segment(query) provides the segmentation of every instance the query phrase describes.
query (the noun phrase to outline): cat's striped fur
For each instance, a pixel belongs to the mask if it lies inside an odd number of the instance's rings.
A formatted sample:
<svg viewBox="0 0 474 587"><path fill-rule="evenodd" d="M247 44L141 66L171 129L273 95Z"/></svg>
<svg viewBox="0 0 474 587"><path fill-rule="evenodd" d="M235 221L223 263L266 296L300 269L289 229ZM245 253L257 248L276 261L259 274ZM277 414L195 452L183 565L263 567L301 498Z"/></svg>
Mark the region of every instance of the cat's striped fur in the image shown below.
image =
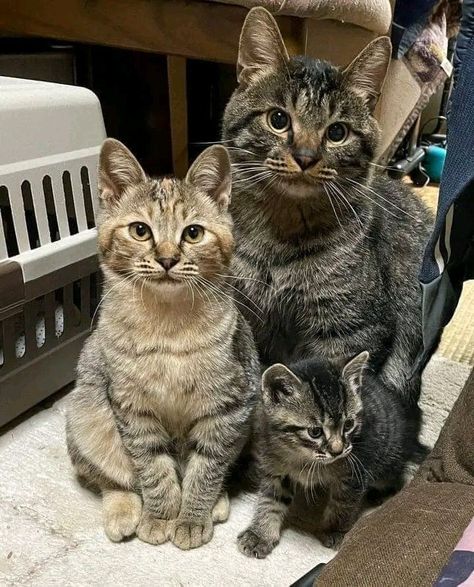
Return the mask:
<svg viewBox="0 0 474 587"><path fill-rule="evenodd" d="M118 541L136 532L140 539L155 544L170 539L182 549L200 546L211 539L214 521L226 520L229 506L225 490L225 478L246 440L255 403L259 368L250 328L236 307L226 281L233 243L231 221L227 209L230 192L230 164L224 147L211 147L197 159L184 181L170 179L150 180L129 151L117 141L107 140L102 149L100 169L102 216L99 226L99 245L106 292L102 303L97 327L87 342L79 360L77 381L67 414L68 450L78 475L103 493L104 529L111 540ZM183 236L187 226L203 227L200 242L188 242Z"/></svg>
<svg viewBox="0 0 474 587"><path fill-rule="evenodd" d="M307 357L348 358L366 349L370 351L371 366L386 386L397 391L410 402L417 402L420 389L420 370L411 377L417 354L421 348L421 295L417 274L432 219L422 203L406 186L373 172L380 132L372 113L390 60L390 43L386 37L373 41L345 71L318 60L288 55L273 17L263 7L251 10L242 29L238 67L239 85L227 105L223 122L223 140L230 150L235 180L231 210L235 224L236 246L234 273L242 278L238 285L242 293L260 307L264 328L248 313L263 363L290 363ZM291 121L286 131L274 130L269 117L276 108ZM348 135L339 145L327 137L330 125L343 123Z"/></svg>
<svg viewBox="0 0 474 587"><path fill-rule="evenodd" d="M239 549L248 556L262 558L268 555L277 544L295 492L300 488L309 497L324 506L319 523L320 538L325 546L335 549L360 514L363 500L369 488L380 497L401 489L406 462L410 459L418 461L426 455L426 449L418 441L421 420L419 406L407 406L396 392L380 389L380 384L367 368L368 352L362 352L344 366L318 359L301 361L289 367L277 363L264 372L262 382L263 393L258 420L259 435L256 450L260 473L260 491L251 525L239 536Z"/></svg>

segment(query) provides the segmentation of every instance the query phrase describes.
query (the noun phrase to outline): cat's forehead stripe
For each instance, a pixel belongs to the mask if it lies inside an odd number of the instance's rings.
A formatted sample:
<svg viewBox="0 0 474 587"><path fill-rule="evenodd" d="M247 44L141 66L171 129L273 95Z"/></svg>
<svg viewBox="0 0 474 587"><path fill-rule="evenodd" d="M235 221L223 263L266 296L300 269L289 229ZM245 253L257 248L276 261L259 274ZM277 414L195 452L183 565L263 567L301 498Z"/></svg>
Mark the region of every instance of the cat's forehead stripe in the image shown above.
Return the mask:
<svg viewBox="0 0 474 587"><path fill-rule="evenodd" d="M156 201L163 202L167 200L171 197L173 197L178 185L176 178L163 178L158 180L154 180L154 185L151 194L152 199Z"/></svg>
<svg viewBox="0 0 474 587"><path fill-rule="evenodd" d="M314 103L314 90L312 86L307 86L299 92L295 105L297 110L301 109L304 110L308 108L308 105Z"/></svg>
<svg viewBox="0 0 474 587"><path fill-rule="evenodd" d="M315 378L311 379L309 383L313 395L313 399L321 412L326 412L327 416L338 420L340 413L344 408L344 395L341 391L340 385L326 372L326 377L319 381ZM318 377L321 377L321 372Z"/></svg>

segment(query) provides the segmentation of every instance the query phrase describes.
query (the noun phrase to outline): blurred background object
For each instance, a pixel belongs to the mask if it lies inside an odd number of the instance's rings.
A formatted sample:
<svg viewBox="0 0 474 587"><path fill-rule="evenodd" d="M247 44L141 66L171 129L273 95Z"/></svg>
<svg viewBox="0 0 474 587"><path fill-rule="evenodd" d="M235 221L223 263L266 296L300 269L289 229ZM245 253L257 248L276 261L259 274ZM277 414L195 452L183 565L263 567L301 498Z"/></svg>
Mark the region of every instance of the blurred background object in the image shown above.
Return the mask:
<svg viewBox="0 0 474 587"><path fill-rule="evenodd" d="M454 18L456 2L425 0L417 11L405 0L327 0L214 0L210 1L160 0L97 0L86 2L71 0L16 0L2 3L0 15L0 34L22 36L26 47L29 38L45 39L36 71L29 73L52 81L52 76L61 74L40 67L40 61L62 60L62 67L71 71L73 80L96 91L102 103L108 133L126 142L144 161L150 172L184 174L189 158L193 158L199 149L198 143L218 140L223 107L236 82L234 75L240 29L248 8L262 4L276 15L290 54L303 54L331 61L337 65L347 65L374 37L390 34L394 4L396 20L392 29L396 45L385 88L376 112L383 130L381 154L385 163L394 154L430 97L446 78L445 63L448 35L456 28L449 24ZM63 59L54 51L58 42L70 44ZM21 57L10 57L13 63L17 59L18 75L25 75Z"/></svg>

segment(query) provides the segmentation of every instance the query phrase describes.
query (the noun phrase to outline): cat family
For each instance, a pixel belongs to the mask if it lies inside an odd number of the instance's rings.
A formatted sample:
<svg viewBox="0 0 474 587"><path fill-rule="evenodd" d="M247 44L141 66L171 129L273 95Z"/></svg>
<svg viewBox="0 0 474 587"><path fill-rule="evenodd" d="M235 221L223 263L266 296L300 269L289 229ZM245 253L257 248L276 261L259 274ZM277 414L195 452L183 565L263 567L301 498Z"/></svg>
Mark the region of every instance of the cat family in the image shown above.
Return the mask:
<svg viewBox="0 0 474 587"><path fill-rule="evenodd" d="M360 513L363 499L369 488L376 489L381 495L400 489L406 461L423 455L424 449L418 440L420 422L419 409L405 404L396 392L382 389L379 381L368 368L369 355L365 350L343 366L324 360L303 360L288 368L281 364L275 364L265 371L262 378L262 401L258 411L259 431L257 442L257 454L260 476L260 490L254 516L250 526L239 536L238 543L241 551L249 557L265 558L279 541L282 528L296 488L300 486L309 497L327 500L321 523L323 545L332 548L337 547Z"/></svg>
<svg viewBox="0 0 474 587"><path fill-rule="evenodd" d="M289 363L312 357L335 362L351 358L368 349L369 390L379 390L380 401L393 406L391 426L406 431L410 447L419 425L417 406L421 369L411 374L421 342L421 303L416 274L431 220L423 205L402 186L374 173L379 131L372 112L384 80L390 57L390 42L384 38L375 40L344 71L314 59L289 58L276 24L267 10L255 9L249 13L242 32L238 65L239 85L224 114L223 138L231 153L235 182L230 208L235 225L236 253L231 262L233 243L229 206L231 181L229 161L223 147L204 151L182 182L173 179L149 180L133 156L118 142L106 141L101 156L100 181L102 216L99 226L99 245L107 289L97 326L82 354L67 424L69 453L79 475L102 492L106 534L117 541L136 532L140 539L157 544L169 539L182 548L198 547L211 539L213 523L229 515L224 480L247 438L257 403L259 366L250 328L238 310L241 306L253 330L262 364ZM336 542L357 515L367 479L353 461L361 455L355 448L324 469L334 482L340 472L340 490L327 510L338 523L327 540ZM265 405L265 390L258 414L257 431L268 416L279 414L301 422L318 417L309 397L284 413L279 402ZM272 459L262 451L266 478L280 478L281 498L275 509L289 506L294 472L272 474ZM246 553L268 553L277 541L280 525L264 536L252 531L263 542L255 547L242 536L239 544ZM332 386L336 398L346 391L354 410L354 435L358 416L365 422L361 390ZM373 453L372 458L382 460L373 471L380 479L391 454ZM303 391L312 380L317 390L322 368L308 381L294 369ZM266 372L263 390L272 389L269 384L282 366ZM288 449L275 438L264 449ZM348 463L355 467L352 479L345 484ZM234 285L242 294L234 303ZM399 467L410 451L400 453ZM281 522L284 513L272 512ZM296 456L300 447L292 440ZM315 455L318 443L311 439ZM370 472L373 462L363 465ZM346 437L340 434L339 447Z"/></svg>
<svg viewBox="0 0 474 587"><path fill-rule="evenodd" d="M232 266L243 300L250 299L259 307L264 329L250 311L246 315L252 326L262 362L267 365L277 362L288 364L307 358L350 358L365 350L370 352L370 367L384 385L415 405L419 397L421 368L412 369L422 344L421 319L421 294L417 277L423 251L433 220L422 202L404 184L374 172L380 131L372 112L384 82L391 55L390 41L384 36L373 41L343 70L326 62L304 57L289 57L275 20L264 8L256 8L248 13L241 35L238 62L238 87L228 102L223 121L223 143L229 147L235 175L231 211L235 224L236 250Z"/></svg>
<svg viewBox="0 0 474 587"><path fill-rule="evenodd" d="M194 163L184 181L167 178L156 180L148 178L133 155L119 142L111 139L104 143L100 157L99 182L101 217L98 226L98 242L105 287L97 328L89 338L80 357L77 378L67 416L67 440L69 453L77 473L86 484L102 492L104 532L115 542L135 533L142 540L156 545L169 539L182 550L199 546L211 540L214 522L227 519L229 504L225 489L226 477L246 441L257 396L259 365L251 331L232 298L232 288L226 285L233 245L232 224L228 209L230 194L230 163L226 150L220 146L209 147Z"/></svg>

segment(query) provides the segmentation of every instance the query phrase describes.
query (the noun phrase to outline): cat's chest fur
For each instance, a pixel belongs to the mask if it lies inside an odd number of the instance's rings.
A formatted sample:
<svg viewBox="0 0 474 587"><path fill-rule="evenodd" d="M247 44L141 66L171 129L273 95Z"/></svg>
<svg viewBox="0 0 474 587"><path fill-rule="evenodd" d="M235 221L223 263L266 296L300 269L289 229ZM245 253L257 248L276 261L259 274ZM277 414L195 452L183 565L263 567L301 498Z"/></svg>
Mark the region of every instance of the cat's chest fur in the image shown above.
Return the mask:
<svg viewBox="0 0 474 587"><path fill-rule="evenodd" d="M226 316L213 332L204 332L200 337L196 335L193 340L194 350L189 350L185 340L183 344L158 332L153 339L149 338L144 344L139 337L128 336L126 344L122 344L120 336L109 338L103 349L107 359L111 384L111 392L122 410L139 413L147 413L155 420L157 425L165 427L170 434L178 436L188 430L193 422L214 411L218 406L220 398L216 391L220 386L225 386L228 371L234 321L233 316Z"/></svg>
<svg viewBox="0 0 474 587"><path fill-rule="evenodd" d="M314 247L301 250L294 246L281 247L279 251L261 247L249 252L246 241L242 240L238 245L233 265L234 274L241 277L239 288L243 294L241 302L247 306L246 317L253 325L258 345L266 362L292 361L305 355L303 348L310 341L316 344L329 338L334 341L338 339L343 344L346 331L350 326L355 332L363 320L364 306L354 304L354 299L372 300L379 286L377 267L363 244L357 247L357 242L342 248L337 254L330 250ZM324 354L339 353L340 350L323 343L320 348ZM259 328L260 321L265 327Z"/></svg>

